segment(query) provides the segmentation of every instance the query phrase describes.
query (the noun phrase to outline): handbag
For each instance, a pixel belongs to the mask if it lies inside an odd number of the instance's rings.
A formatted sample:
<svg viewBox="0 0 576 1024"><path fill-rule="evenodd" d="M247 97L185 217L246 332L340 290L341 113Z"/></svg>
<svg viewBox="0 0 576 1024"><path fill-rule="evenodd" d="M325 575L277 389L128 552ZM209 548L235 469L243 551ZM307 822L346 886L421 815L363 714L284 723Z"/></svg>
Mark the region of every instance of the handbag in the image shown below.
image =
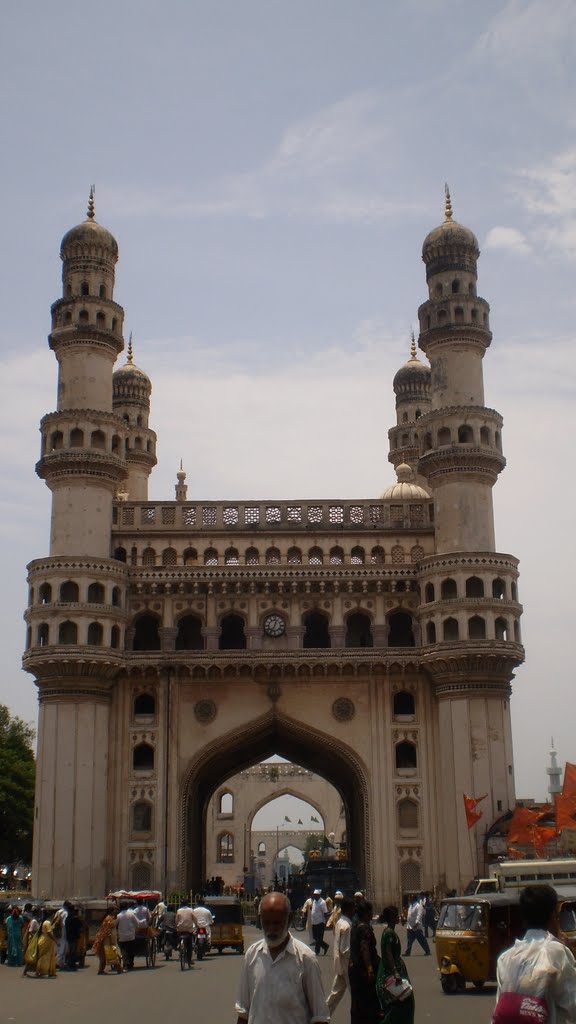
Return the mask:
<svg viewBox="0 0 576 1024"><path fill-rule="evenodd" d="M411 984L407 979L397 978L393 975L391 975L384 980L384 985L386 992L396 1000L401 1002L408 998L412 993L413 991Z"/></svg>

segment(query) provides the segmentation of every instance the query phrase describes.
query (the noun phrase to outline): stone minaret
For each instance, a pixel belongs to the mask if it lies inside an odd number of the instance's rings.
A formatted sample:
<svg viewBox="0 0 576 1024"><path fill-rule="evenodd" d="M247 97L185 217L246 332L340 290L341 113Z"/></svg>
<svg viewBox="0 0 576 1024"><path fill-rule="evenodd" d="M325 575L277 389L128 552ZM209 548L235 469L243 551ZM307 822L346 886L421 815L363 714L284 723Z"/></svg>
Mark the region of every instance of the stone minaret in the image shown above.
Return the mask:
<svg viewBox="0 0 576 1024"><path fill-rule="evenodd" d="M423 663L432 680L438 708L440 775L443 796L441 834L448 838L444 855L449 887L482 868L481 825L475 828L472 844L465 825L462 794L489 795L482 809L487 823L515 804L509 700L514 669L523 659L519 621L521 610L517 594L518 562L512 555L496 553L491 490L505 464L501 442L501 415L485 406L482 361L491 340L488 303L476 294L478 244L473 232L453 220L450 196L446 188L445 221L424 240L422 255L426 270L429 297L419 309L420 345L431 365L431 408L418 419L420 454L418 469L435 499L435 555L420 562L421 617L424 652ZM461 766L456 778L454 764Z"/></svg>
<svg viewBox="0 0 576 1024"><path fill-rule="evenodd" d="M33 864L34 892L39 896L60 897L104 892L107 850L107 797L109 710L111 691L124 645L126 566L110 558L113 498L126 477L125 447L127 434L122 419L112 411L112 375L114 363L123 346L123 309L113 301L114 272L119 250L113 236L96 222L92 190L86 220L65 235L61 245L63 296L52 305L52 329L48 340L59 366L57 410L44 417L41 424L42 448L37 470L52 492L50 556L29 563L28 643L23 666L35 676L39 691L38 760Z"/></svg>
<svg viewBox="0 0 576 1024"><path fill-rule="evenodd" d="M113 374L113 407L115 414L121 418L126 430L125 456L128 473L125 492L130 501L145 501L148 497L148 480L151 472L156 463L156 434L149 428L150 398L152 386L148 376L133 363L132 335L130 335L126 364Z"/></svg>
<svg viewBox="0 0 576 1024"><path fill-rule="evenodd" d="M396 426L389 430L389 460L397 471L399 465L407 463L417 475L420 443L419 438L419 419L430 410L431 403L430 390L430 368L418 359L415 339L412 331L410 359L398 370L393 381L396 410ZM419 485L425 484L424 478L416 477Z"/></svg>
<svg viewBox="0 0 576 1024"><path fill-rule="evenodd" d="M548 792L553 799L556 794L562 793L562 784L561 779L562 771L561 767L557 765L557 752L554 745L554 741L552 737L551 741L550 758L550 765L546 770L549 779Z"/></svg>

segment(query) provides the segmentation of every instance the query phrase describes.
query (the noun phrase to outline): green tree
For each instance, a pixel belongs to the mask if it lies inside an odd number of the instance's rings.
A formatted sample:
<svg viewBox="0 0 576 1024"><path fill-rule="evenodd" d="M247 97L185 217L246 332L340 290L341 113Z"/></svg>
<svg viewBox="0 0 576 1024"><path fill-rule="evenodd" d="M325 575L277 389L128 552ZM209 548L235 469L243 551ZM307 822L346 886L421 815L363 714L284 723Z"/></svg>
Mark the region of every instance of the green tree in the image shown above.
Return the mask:
<svg viewBox="0 0 576 1024"><path fill-rule="evenodd" d="M32 746L35 734L33 728L18 717L11 715L8 707L0 704L0 859L5 862L21 860L27 863L31 861L34 800L35 770L34 750Z"/></svg>

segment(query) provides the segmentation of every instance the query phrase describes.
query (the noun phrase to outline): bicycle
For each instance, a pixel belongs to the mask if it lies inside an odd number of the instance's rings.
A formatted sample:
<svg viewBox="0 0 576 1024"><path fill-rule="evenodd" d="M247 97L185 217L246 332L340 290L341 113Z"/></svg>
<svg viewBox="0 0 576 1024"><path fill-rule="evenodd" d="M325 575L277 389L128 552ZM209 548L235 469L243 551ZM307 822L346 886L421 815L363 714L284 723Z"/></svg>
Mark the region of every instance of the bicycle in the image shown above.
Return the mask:
<svg viewBox="0 0 576 1024"><path fill-rule="evenodd" d="M179 940L179 952L180 968L183 972L187 966L190 970L192 967L193 935L192 933L181 933Z"/></svg>

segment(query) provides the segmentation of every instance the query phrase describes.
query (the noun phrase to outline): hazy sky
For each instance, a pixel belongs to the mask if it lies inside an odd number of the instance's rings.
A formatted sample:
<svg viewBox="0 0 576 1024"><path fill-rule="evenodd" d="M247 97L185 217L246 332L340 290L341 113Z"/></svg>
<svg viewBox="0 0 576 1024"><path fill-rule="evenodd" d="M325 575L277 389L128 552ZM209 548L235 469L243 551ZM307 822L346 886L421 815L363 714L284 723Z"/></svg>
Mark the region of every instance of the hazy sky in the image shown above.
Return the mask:
<svg viewBox="0 0 576 1024"><path fill-rule="evenodd" d="M576 7L574 0L388 0L251 0L6 1L0 13L2 115L1 376L0 429L3 562L1 605L3 665L0 699L28 720L36 717L35 685L21 670L26 561L48 553L50 493L33 472L39 449L38 422L56 403L56 362L46 343L50 303L60 295L59 241L66 230L84 218L89 184L96 182L97 219L113 231L121 247L115 298L126 308L126 329L134 332L136 360L153 380L151 423L158 433L159 464L151 479L151 498L170 499L181 456L193 498L374 497L393 481L387 457L387 429L395 421L391 377L408 356L409 330L426 295L421 240L442 218L444 180L451 184L455 217L475 230L480 242L479 293L490 302L494 340L485 360L486 404L503 413L507 467L495 489L497 549L520 556L526 663L514 680L513 717L518 795L544 796L549 737L554 736L561 760L576 760L573 718L574 458L576 195L575 93Z"/></svg>

